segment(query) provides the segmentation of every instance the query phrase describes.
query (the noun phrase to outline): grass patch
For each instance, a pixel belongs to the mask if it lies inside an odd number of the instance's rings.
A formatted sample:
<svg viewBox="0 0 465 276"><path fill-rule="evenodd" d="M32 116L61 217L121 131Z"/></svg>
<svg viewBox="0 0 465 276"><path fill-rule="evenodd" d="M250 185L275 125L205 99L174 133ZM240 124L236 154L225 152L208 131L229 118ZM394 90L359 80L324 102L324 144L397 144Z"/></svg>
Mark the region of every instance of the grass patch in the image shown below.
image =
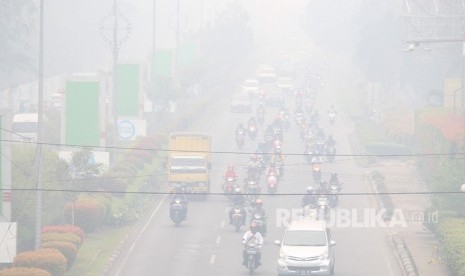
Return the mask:
<svg viewBox="0 0 465 276"><path fill-rule="evenodd" d="M74 266L65 274L68 276L80 276L84 275L91 276L99 276L105 268L105 266L113 253L115 249L119 247L121 242L125 237L132 230L132 226L124 226L122 227L101 227L94 232L86 235L84 241L84 242L79 251Z"/></svg>

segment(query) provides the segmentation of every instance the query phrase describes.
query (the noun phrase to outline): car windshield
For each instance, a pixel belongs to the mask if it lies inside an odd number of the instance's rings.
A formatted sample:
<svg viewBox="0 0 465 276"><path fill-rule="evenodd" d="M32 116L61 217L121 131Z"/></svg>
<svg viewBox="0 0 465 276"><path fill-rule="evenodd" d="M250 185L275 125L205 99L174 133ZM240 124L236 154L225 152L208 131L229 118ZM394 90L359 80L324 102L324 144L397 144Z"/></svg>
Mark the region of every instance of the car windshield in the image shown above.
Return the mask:
<svg viewBox="0 0 465 276"><path fill-rule="evenodd" d="M326 236L324 231L299 230L300 231L288 231L285 236L283 241L283 245L288 246L325 246L327 243Z"/></svg>

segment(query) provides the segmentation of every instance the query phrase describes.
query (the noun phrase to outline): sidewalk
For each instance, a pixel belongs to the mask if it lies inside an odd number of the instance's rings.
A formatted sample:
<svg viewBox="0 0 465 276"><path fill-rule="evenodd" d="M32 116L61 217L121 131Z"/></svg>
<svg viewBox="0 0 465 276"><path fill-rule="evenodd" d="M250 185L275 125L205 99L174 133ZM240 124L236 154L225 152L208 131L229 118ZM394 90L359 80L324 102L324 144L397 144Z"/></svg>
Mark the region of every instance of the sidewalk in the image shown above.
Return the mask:
<svg viewBox="0 0 465 276"><path fill-rule="evenodd" d="M424 211L429 205L429 195L415 195L411 194L403 195L399 195L391 195L392 201L396 209L400 209L404 215L407 222L407 227L398 227L389 232L388 238L391 240L393 235L397 234L403 241L407 250L408 250L417 270L418 275L423 276L441 276L450 275L445 265L441 262L438 251L439 243L435 239L432 233L427 228L423 226L422 222L428 220L434 221L436 218L434 214L425 214ZM379 160L378 162L365 168L366 175L370 175L371 171L378 171L385 177L384 182L388 192L394 193L399 192L422 192L426 191L417 174L415 164L412 160L407 162L400 160ZM392 248L395 250L394 243Z"/></svg>

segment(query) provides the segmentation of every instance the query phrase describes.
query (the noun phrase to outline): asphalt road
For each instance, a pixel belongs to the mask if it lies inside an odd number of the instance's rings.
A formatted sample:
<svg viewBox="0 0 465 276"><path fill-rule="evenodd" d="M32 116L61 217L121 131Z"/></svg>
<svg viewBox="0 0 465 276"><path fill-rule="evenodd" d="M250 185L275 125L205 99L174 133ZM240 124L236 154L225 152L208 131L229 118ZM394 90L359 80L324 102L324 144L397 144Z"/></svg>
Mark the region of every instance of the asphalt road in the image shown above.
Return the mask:
<svg viewBox="0 0 465 276"><path fill-rule="evenodd" d="M228 222L229 203L224 196L210 196L207 201L193 201L189 203L188 219L182 223L180 227L175 227L168 217L169 209L168 200L163 198L127 253L115 266L114 275L223 275L247 275L248 271L241 266L242 250L241 237L247 228L237 234ZM332 227L333 238L336 242L336 256L335 275L390 275L402 275L386 236L387 232L393 230L379 227L345 227ZM299 208L302 196L287 195L263 196L264 206L268 213L268 231L263 249L262 266L257 269L256 275L277 275L277 260L279 248L273 244L274 240L281 239L285 230L285 225L279 225L277 218L281 214ZM213 135L213 151L232 152L237 151L234 141L234 130L239 121L245 123L252 114L233 114L229 112L229 103L225 101L224 106L216 109L215 114L210 114L203 125L192 131L205 131ZM363 177L363 170L356 165L352 156L339 156L334 163L324 163L322 167L323 176L327 181L331 171L336 171L344 185L343 193L372 192ZM278 189L278 193L304 193L307 186L313 183L310 168L302 156L288 155L285 162L285 172ZM250 152L255 152L256 142L248 140L242 150L234 154L213 154L212 192L221 192L222 176L227 165L234 164L239 170L240 175L244 175ZM326 132L334 134L337 144L338 154L351 154L348 136L352 132L351 123L340 113L334 126L329 126L324 112L330 105L330 101L319 98L317 109L320 110L322 124ZM363 208L377 208L376 202L373 196L362 196L348 195L340 197L339 208L355 209L363 218ZM293 124L285 136L282 148L284 153L303 153L303 144L299 137L297 128ZM278 108L267 108L267 122L278 112ZM293 100L288 100L288 105L293 112ZM258 137L263 137L261 131Z"/></svg>

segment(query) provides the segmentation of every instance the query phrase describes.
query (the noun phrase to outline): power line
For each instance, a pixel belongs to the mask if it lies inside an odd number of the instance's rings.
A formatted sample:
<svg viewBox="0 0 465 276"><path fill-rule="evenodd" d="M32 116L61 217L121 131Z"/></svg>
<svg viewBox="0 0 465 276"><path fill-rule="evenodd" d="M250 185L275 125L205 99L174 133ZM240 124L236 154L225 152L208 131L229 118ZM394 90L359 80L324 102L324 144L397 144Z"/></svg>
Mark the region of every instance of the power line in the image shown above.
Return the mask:
<svg viewBox="0 0 465 276"><path fill-rule="evenodd" d="M35 192L39 191L46 192L63 192L86 193L116 194L133 194L156 195L167 195L174 194L169 192L143 191L114 191L92 190L61 189L55 189L43 188L39 189L27 188L12 188L10 189L0 189L0 191L6 190L11 191L16 191ZM463 194L465 197L465 192L455 191L426 191L424 192L368 192L346 193L337 193L338 196L371 196L380 195L436 195L459 194ZM242 193L237 194L247 196L247 195L266 196L300 196L309 195L305 193ZM214 192L200 193L186 192L182 194L189 195L202 195L223 196L226 194L222 192ZM327 193L315 193L312 195L319 196L329 196L335 194Z"/></svg>
<svg viewBox="0 0 465 276"><path fill-rule="evenodd" d="M130 150L150 151L163 152L171 152L194 153L203 153L207 152L213 154L224 154L245 155L260 154L256 152L221 151L212 151L190 150L176 150L157 148L124 147L110 146L87 146L71 144L54 143L36 142L32 142L18 141L2 139L1 141L15 143L22 143L51 146L62 147L92 148L103 149ZM465 152L457 152L455 153L425 153L403 154L336 154L332 156L339 157L429 157L446 156L465 155ZM284 156L307 156L307 153L283 153ZM273 155L273 152L260 153L262 154L269 155ZM319 154L319 156L330 156L330 154Z"/></svg>

